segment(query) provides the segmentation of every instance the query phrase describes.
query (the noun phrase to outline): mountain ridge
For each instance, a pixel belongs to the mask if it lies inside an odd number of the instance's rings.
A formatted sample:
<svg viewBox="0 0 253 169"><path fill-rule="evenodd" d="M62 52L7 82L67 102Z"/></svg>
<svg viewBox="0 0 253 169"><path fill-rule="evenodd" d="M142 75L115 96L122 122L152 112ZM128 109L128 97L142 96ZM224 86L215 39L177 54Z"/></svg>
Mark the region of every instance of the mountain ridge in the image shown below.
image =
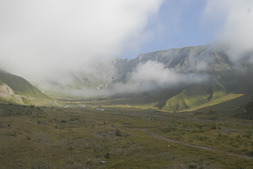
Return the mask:
<svg viewBox="0 0 253 169"><path fill-rule="evenodd" d="M75 99L106 98L111 104L140 105L153 105L154 108L173 112L189 110L206 105L212 105L222 103L243 95L253 95L253 82L252 78L253 68L253 64L250 59L253 55L253 53L248 53L244 56L238 56L237 63L232 56L229 48L225 46L201 45L203 46L193 46L181 48L177 48L141 54L135 58L131 59L124 58L118 58L105 62L98 62L92 66L92 69L76 73L72 73L72 79L66 84L61 84L56 81L51 81L50 84L53 89L59 88L59 91L67 91L66 95L58 95L60 99L69 98ZM29 96L29 91L26 91L26 87L32 84L25 82L13 83L5 77L5 82L15 93ZM40 97L47 97L35 88L30 88L33 96ZM15 84L24 84L22 89ZM9 77L15 77L15 76L8 74ZM0 72L3 79L3 72ZM56 93L58 91L49 91Z"/></svg>

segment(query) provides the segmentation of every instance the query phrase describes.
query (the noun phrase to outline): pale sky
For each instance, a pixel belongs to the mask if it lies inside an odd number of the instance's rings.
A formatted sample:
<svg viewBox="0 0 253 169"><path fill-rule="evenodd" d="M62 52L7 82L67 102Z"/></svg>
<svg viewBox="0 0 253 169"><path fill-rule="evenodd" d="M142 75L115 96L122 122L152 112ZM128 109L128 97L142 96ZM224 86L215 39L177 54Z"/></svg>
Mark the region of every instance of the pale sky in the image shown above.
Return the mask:
<svg viewBox="0 0 253 169"><path fill-rule="evenodd" d="M109 60L114 57L121 57L134 58L141 53L143 53L172 48L178 48L188 46L210 44L216 42L220 42L231 45L238 52L253 49L253 0L247 0L141 0L42 0L0 0L0 67L12 73L17 74L33 81L41 79L52 78L56 77L67 72L79 72L89 68L95 62Z"/></svg>
<svg viewBox="0 0 253 169"><path fill-rule="evenodd" d="M159 10L156 14L155 18L151 18L149 23L146 28L147 30L151 30L153 36L136 51L129 51L123 56L130 57L136 57L139 53L143 53L172 48L179 48L188 46L203 45L212 43L214 40L216 32L222 24L219 19L211 20L210 21L206 13L207 0L164 0Z"/></svg>

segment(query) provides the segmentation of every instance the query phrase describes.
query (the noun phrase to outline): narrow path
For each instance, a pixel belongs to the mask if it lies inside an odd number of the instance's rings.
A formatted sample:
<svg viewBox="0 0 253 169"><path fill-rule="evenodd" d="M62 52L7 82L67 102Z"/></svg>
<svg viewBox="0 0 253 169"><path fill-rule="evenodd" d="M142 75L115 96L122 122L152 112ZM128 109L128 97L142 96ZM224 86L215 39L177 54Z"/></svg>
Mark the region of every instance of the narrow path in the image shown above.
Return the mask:
<svg viewBox="0 0 253 169"><path fill-rule="evenodd" d="M171 143L175 143L190 147L195 148L211 151L222 153L232 156L242 158L249 160L252 160L253 158L253 157L249 156L236 154L225 151L211 147L207 146L201 146L188 143L180 141L167 138L151 131L147 129L142 129L142 131L144 131L156 138L160 140L163 140Z"/></svg>

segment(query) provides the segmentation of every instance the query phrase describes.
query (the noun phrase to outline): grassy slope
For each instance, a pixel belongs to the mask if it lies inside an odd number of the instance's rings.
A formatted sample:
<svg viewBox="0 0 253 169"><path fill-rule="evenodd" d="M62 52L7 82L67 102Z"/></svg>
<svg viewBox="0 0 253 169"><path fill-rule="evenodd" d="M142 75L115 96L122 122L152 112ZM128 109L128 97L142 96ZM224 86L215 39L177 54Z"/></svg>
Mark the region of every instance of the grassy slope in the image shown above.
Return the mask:
<svg viewBox="0 0 253 169"><path fill-rule="evenodd" d="M32 97L43 98L45 99L48 98L48 97L35 87L28 82L28 81L21 77L5 72L0 70L0 81L7 84L16 94L21 95Z"/></svg>
<svg viewBox="0 0 253 169"><path fill-rule="evenodd" d="M180 111L197 107L207 104L212 104L216 102L227 101L219 98L226 96L227 94L225 90L222 86L218 84L211 86L207 84L201 84L199 85L194 85L190 87L185 89L179 94L169 99L168 100L163 108L163 110L170 111ZM215 100L219 99L218 100L218 101Z"/></svg>
<svg viewBox="0 0 253 169"><path fill-rule="evenodd" d="M241 104L245 104L247 102L242 102L244 95L242 94L228 94L211 101L204 104L199 105L188 109L183 111L189 112L190 111L197 111L195 110L202 111L208 111L213 110L217 111L232 110L234 109Z"/></svg>

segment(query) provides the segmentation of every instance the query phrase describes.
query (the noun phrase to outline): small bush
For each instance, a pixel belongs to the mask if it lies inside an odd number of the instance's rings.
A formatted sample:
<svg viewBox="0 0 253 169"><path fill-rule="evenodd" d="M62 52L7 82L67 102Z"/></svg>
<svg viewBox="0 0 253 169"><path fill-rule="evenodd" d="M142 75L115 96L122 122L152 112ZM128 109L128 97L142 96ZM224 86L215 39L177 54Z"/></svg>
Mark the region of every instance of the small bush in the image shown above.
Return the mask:
<svg viewBox="0 0 253 169"><path fill-rule="evenodd" d="M30 105L30 108L35 108L35 105Z"/></svg>
<svg viewBox="0 0 253 169"><path fill-rule="evenodd" d="M196 165L189 165L189 169L193 169L198 168Z"/></svg>
<svg viewBox="0 0 253 169"><path fill-rule="evenodd" d="M214 124L211 128L212 130L216 130L217 129L215 125Z"/></svg>
<svg viewBox="0 0 253 169"><path fill-rule="evenodd" d="M115 131L115 135L118 136L122 136L122 134L118 129Z"/></svg>
<svg viewBox="0 0 253 169"><path fill-rule="evenodd" d="M109 152L107 153L106 153L104 157L108 159L110 158L110 154L112 153Z"/></svg>
<svg viewBox="0 0 253 169"><path fill-rule="evenodd" d="M218 120L218 117L217 116L213 116L208 119L210 120L215 120L213 121Z"/></svg>
<svg viewBox="0 0 253 169"><path fill-rule="evenodd" d="M59 122L63 123L67 123L69 121L66 120L62 120Z"/></svg>

